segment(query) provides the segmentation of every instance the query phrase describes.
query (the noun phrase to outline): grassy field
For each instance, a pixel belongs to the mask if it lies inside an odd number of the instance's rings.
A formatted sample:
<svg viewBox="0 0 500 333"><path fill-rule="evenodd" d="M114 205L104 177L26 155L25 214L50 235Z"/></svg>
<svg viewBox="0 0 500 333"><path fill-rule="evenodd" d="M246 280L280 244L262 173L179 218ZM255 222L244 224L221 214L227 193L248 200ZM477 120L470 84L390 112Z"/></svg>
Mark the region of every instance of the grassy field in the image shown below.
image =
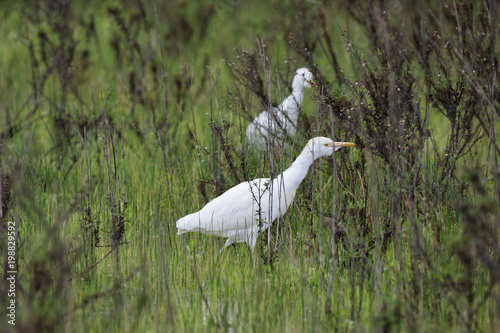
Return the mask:
<svg viewBox="0 0 500 333"><path fill-rule="evenodd" d="M0 4L0 74L1 263L0 302L2 332L206 332L210 331L301 332L500 332L499 102L499 6L496 1L426 1L415 4L411 1L290 1L175 1L167 3L146 0L69 2L60 0ZM259 237L253 257L246 244L237 244L216 255L226 240L199 234L176 235L175 221L242 181L283 172L313 136L326 136L357 145L314 163L287 214ZM286 98L296 68L310 67L318 87L306 90L297 132L283 151L274 146L260 154L248 149L244 129L261 110Z"/></svg>

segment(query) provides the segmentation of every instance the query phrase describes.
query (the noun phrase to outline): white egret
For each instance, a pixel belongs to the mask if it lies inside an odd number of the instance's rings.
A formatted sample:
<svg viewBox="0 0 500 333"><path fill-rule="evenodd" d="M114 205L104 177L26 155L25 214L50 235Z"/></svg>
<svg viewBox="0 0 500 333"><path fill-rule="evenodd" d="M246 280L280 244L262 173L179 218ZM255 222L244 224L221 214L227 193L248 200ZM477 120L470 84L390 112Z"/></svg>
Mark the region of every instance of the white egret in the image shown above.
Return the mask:
<svg viewBox="0 0 500 333"><path fill-rule="evenodd" d="M233 187L218 197L210 201L199 211L186 216L177 221L178 235L189 232L200 232L204 234L227 238L224 248L235 242L246 242L253 252L259 233L267 229L270 224L277 218L282 216L290 205L300 184L305 177L309 168L317 158L330 155L340 148L355 145L348 142L334 142L329 138L317 137L308 141L306 146L289 168L272 180L268 178L261 178L241 183Z"/></svg>
<svg viewBox="0 0 500 333"><path fill-rule="evenodd" d="M301 68L296 71L292 84L292 92L277 108L273 108L262 112L248 125L246 132L247 138L250 146L256 149L264 149L267 142L274 137L274 142L283 145L286 139L287 135L291 137L295 135L300 106L303 100L303 88L309 88L313 84L312 77L312 73L306 68Z"/></svg>

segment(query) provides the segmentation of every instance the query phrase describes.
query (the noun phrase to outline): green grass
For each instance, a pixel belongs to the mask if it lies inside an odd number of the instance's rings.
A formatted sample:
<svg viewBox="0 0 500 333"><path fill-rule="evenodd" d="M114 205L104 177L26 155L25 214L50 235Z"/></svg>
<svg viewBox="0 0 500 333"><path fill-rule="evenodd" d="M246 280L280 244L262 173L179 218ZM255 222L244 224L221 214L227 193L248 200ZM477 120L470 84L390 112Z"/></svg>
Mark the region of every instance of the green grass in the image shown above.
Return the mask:
<svg viewBox="0 0 500 333"><path fill-rule="evenodd" d="M213 182L221 173L226 190L237 181L219 148L215 159L201 149L212 152L216 138L209 121L228 121L223 133L236 155L244 150L244 134L240 132L262 108L253 94L237 84L226 63L237 62L235 48L257 49L256 38L263 38L272 74L272 100L277 103L286 92L287 78L277 86L276 69L283 75L307 65L289 42L290 32L316 42L313 61L330 83L335 77L317 14L324 10L334 50L348 82L361 82L360 67L343 45L342 31L373 62L377 57L363 26L353 21L342 2L331 4L299 2L292 5L266 1L214 3L177 1L169 5L158 4L159 25L164 51L169 132L164 129L162 66L152 2L144 2L146 17L141 19L139 2L127 1L117 6L130 31L124 34L112 13L114 2L90 2L71 5L70 34L58 31L51 22L64 21L57 12L37 11L30 5L0 4L0 32L10 46L0 48L1 161L1 170L12 173L12 202L8 218L19 224L16 328L2 321L2 331L157 332L254 331L258 332L375 331L494 331L499 326L500 284L492 268L499 267L498 234L498 172L485 135L466 156L454 161L457 173L441 182L444 155L440 149L450 140L450 126L433 104L428 128L432 136L415 153L415 162L408 167L388 163L367 146L337 152L338 171L335 175L331 160L320 161L310 170L287 214L269 232L259 237L253 258L246 244L233 245L217 255L225 240L200 234L176 235L175 221L206 204L199 186L201 181ZM324 119L318 91L305 91L301 128L293 143L275 163L246 151L244 172L236 162L237 175L247 180L287 168L311 136L331 135L329 119ZM71 67L59 72L53 68L36 99L31 82L42 77L48 68L42 59L43 47L53 47L48 59L69 34L76 45ZM119 247L113 247L113 204L123 206L125 231ZM90 207L93 223L99 223L100 245L92 254L85 208ZM336 124L337 141L372 138L362 123L361 136ZM345 85L335 94L357 103L364 98ZM332 216L335 205L341 232L333 238L329 223L321 221ZM229 96L237 88L242 90L246 114ZM94 19L96 35L88 37L84 23ZM165 171L161 139L169 138ZM206 185L208 199L216 197L215 185ZM34 67L28 47L31 42L39 65ZM108 171L106 148L111 170L118 169L116 181ZM40 33L45 31L52 46L44 45ZM421 90L419 105L425 110L425 90ZM8 300L2 284L0 300L5 305ZM121 46L119 56L112 47L113 39ZM273 260L267 261L270 250L278 248ZM135 77L136 94L131 89L131 72ZM63 116L63 125L58 129L57 116ZM412 191L415 171L419 181ZM2 240L2 262L7 250ZM492 128L500 130L496 117ZM325 307L331 297L330 314ZM330 252L335 239L335 253Z"/></svg>

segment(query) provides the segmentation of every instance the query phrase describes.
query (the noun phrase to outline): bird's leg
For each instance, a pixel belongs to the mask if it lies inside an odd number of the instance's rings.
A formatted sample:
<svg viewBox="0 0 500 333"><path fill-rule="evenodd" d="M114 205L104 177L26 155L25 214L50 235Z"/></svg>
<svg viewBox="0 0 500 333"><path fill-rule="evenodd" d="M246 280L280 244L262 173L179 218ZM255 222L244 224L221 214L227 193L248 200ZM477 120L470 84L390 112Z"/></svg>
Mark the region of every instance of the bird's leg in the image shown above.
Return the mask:
<svg viewBox="0 0 500 333"><path fill-rule="evenodd" d="M217 256L218 256L222 253L225 248L233 244L234 243L234 239L230 237L230 239L229 237L223 247L219 250Z"/></svg>
<svg viewBox="0 0 500 333"><path fill-rule="evenodd" d="M234 243L234 239L230 237L230 238L227 239L226 243L225 243L223 248L225 248L229 246Z"/></svg>
<svg viewBox="0 0 500 333"><path fill-rule="evenodd" d="M251 265L254 266L254 253L257 237L258 239L259 233L259 226L255 226L251 233L249 237L249 239L247 239L247 243L249 246L251 252L251 256L250 261L251 259Z"/></svg>
<svg viewBox="0 0 500 333"><path fill-rule="evenodd" d="M262 226L256 225L258 226L254 226L247 237L247 239L246 241L249 246L252 253L253 255L256 242L256 241L259 235L259 231L260 231ZM262 224L265 224L265 222L262 222Z"/></svg>

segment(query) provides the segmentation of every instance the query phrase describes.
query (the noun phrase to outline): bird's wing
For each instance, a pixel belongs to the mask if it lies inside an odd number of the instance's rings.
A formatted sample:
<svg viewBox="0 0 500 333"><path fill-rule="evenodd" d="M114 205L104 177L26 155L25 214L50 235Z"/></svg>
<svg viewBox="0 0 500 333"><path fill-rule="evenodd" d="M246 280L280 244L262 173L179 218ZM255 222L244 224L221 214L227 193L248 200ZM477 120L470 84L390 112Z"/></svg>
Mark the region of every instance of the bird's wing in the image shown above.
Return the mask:
<svg viewBox="0 0 500 333"><path fill-rule="evenodd" d="M270 132L282 131L291 126L295 126L294 122L290 122L289 114L298 112L299 103L293 94L284 99L282 103L277 107L273 107L269 110L263 111L252 121L247 130L251 132L250 134L254 134L253 132L259 133L265 136Z"/></svg>
<svg viewBox="0 0 500 333"><path fill-rule="evenodd" d="M272 135L277 136L280 140L284 140L289 127L295 126L288 120L288 116L283 113L281 108L277 108L273 107L272 112L266 111L261 112L249 125L247 129L247 136L251 141L261 137L268 138Z"/></svg>
<svg viewBox="0 0 500 333"><path fill-rule="evenodd" d="M280 111L278 108L273 107L272 112L273 110L273 114L272 114L268 111L264 111L259 114L254 120L253 122L257 128L261 130L263 129L267 131L268 130L274 131L275 129L275 122L277 121Z"/></svg>
<svg viewBox="0 0 500 333"><path fill-rule="evenodd" d="M235 231L247 229L254 226L257 222L255 216L256 204L256 200L259 196L259 190L252 183L262 184L262 180L257 179L253 181L241 183L230 189L218 197L212 200L208 203L198 212L189 215L177 221L176 225L179 230L178 234L191 231L198 231L203 233L227 237L231 236Z"/></svg>

